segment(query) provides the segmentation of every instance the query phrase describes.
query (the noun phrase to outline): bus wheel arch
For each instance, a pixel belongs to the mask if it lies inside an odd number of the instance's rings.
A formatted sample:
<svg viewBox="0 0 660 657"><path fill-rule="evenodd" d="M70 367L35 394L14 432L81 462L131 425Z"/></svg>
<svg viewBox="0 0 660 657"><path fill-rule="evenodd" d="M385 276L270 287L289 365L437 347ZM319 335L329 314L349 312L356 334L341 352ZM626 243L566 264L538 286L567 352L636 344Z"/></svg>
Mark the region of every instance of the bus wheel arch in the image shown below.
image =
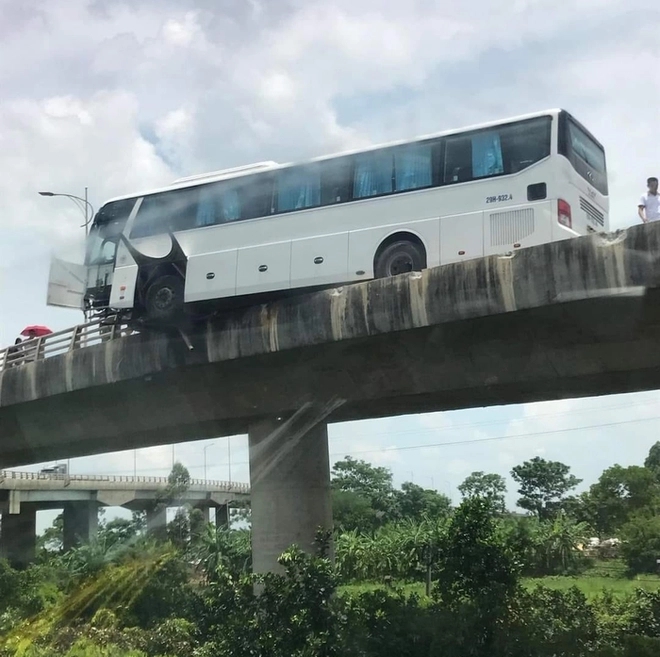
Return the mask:
<svg viewBox="0 0 660 657"><path fill-rule="evenodd" d="M176 318L183 311L185 278L180 268L173 263L163 263L142 272L139 278L139 305L141 313L148 321L168 322Z"/></svg>
<svg viewBox="0 0 660 657"><path fill-rule="evenodd" d="M175 320L181 313L184 307L184 281L181 276L174 274L166 274L155 277L146 289L144 296L144 308L147 321L168 322Z"/></svg>
<svg viewBox="0 0 660 657"><path fill-rule="evenodd" d="M401 231L388 236L379 246L374 257L373 265L375 278L385 278L412 271L419 271L427 267L427 255L425 246L421 238L412 232Z"/></svg>

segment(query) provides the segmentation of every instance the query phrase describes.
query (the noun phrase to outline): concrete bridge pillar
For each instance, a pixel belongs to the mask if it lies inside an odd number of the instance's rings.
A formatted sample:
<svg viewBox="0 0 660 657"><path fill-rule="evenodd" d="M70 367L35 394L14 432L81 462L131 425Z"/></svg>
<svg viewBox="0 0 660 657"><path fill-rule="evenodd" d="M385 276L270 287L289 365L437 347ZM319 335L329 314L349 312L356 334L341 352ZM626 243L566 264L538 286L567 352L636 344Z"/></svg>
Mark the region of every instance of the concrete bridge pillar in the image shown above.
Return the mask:
<svg viewBox="0 0 660 657"><path fill-rule="evenodd" d="M98 529L98 504L94 501L87 501L83 502L69 502L64 505L63 512L63 549L67 551L83 543L88 543L96 537Z"/></svg>
<svg viewBox="0 0 660 657"><path fill-rule="evenodd" d="M20 513L13 514L3 511L0 523L0 557L5 558L15 567L24 567L34 560L36 548L36 507L26 504L21 504Z"/></svg>
<svg viewBox="0 0 660 657"><path fill-rule="evenodd" d="M215 523L216 527L222 527L226 529L229 528L229 504L224 505L215 507Z"/></svg>
<svg viewBox="0 0 660 657"><path fill-rule="evenodd" d="M164 535L166 531L167 523L167 507L158 504L155 508L148 508L146 512L146 518L147 532L151 534Z"/></svg>
<svg viewBox="0 0 660 657"><path fill-rule="evenodd" d="M317 528L332 529L332 519L327 424L323 421L298 415L283 421L269 419L252 424L249 429L249 446L253 569L255 573L274 572L280 570L277 560L281 553L294 544L307 551L313 551Z"/></svg>

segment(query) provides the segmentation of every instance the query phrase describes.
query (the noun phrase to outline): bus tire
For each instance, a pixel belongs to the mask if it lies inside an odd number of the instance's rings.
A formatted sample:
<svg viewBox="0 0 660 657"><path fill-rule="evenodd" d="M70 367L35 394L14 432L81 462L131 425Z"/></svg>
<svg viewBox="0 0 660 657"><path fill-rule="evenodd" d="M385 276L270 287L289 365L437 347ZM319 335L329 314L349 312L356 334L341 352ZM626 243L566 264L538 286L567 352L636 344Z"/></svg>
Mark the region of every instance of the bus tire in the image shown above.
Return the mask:
<svg viewBox="0 0 660 657"><path fill-rule="evenodd" d="M184 286L183 281L179 276L167 275L157 279L149 286L145 300L145 308L147 321L169 322L177 318L182 313L184 302Z"/></svg>
<svg viewBox="0 0 660 657"><path fill-rule="evenodd" d="M410 241L404 240L400 240L388 245L379 252L376 257L374 267L374 273L376 278L386 278L409 272L422 270L426 267L424 250L422 246Z"/></svg>

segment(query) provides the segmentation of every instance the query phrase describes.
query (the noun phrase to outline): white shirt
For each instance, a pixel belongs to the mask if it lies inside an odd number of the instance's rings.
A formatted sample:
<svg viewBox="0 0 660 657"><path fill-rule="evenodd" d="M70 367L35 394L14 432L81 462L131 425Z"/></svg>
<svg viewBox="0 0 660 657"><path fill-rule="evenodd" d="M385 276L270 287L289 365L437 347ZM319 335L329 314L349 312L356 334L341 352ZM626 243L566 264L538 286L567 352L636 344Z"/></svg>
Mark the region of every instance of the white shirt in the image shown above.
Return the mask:
<svg viewBox="0 0 660 657"><path fill-rule="evenodd" d="M647 193L642 196L640 200L639 206L645 208L645 214L647 221L660 221L660 192L656 194Z"/></svg>

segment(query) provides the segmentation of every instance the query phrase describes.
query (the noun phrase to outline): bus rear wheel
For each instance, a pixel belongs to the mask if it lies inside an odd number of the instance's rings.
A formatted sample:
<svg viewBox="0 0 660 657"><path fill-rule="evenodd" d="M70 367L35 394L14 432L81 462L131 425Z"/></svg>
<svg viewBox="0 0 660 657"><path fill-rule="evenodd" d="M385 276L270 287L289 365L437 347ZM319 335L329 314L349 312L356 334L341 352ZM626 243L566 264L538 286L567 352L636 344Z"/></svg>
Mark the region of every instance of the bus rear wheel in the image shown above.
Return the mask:
<svg viewBox="0 0 660 657"><path fill-rule="evenodd" d="M161 322L170 322L177 318L182 312L184 303L184 289L183 280L179 277L171 275L167 275L157 279L152 283L148 289L145 300L146 320Z"/></svg>
<svg viewBox="0 0 660 657"><path fill-rule="evenodd" d="M426 266L424 249L419 245L410 241L404 240L400 240L388 245L377 255L374 266L375 278L386 278L409 272L422 270Z"/></svg>

